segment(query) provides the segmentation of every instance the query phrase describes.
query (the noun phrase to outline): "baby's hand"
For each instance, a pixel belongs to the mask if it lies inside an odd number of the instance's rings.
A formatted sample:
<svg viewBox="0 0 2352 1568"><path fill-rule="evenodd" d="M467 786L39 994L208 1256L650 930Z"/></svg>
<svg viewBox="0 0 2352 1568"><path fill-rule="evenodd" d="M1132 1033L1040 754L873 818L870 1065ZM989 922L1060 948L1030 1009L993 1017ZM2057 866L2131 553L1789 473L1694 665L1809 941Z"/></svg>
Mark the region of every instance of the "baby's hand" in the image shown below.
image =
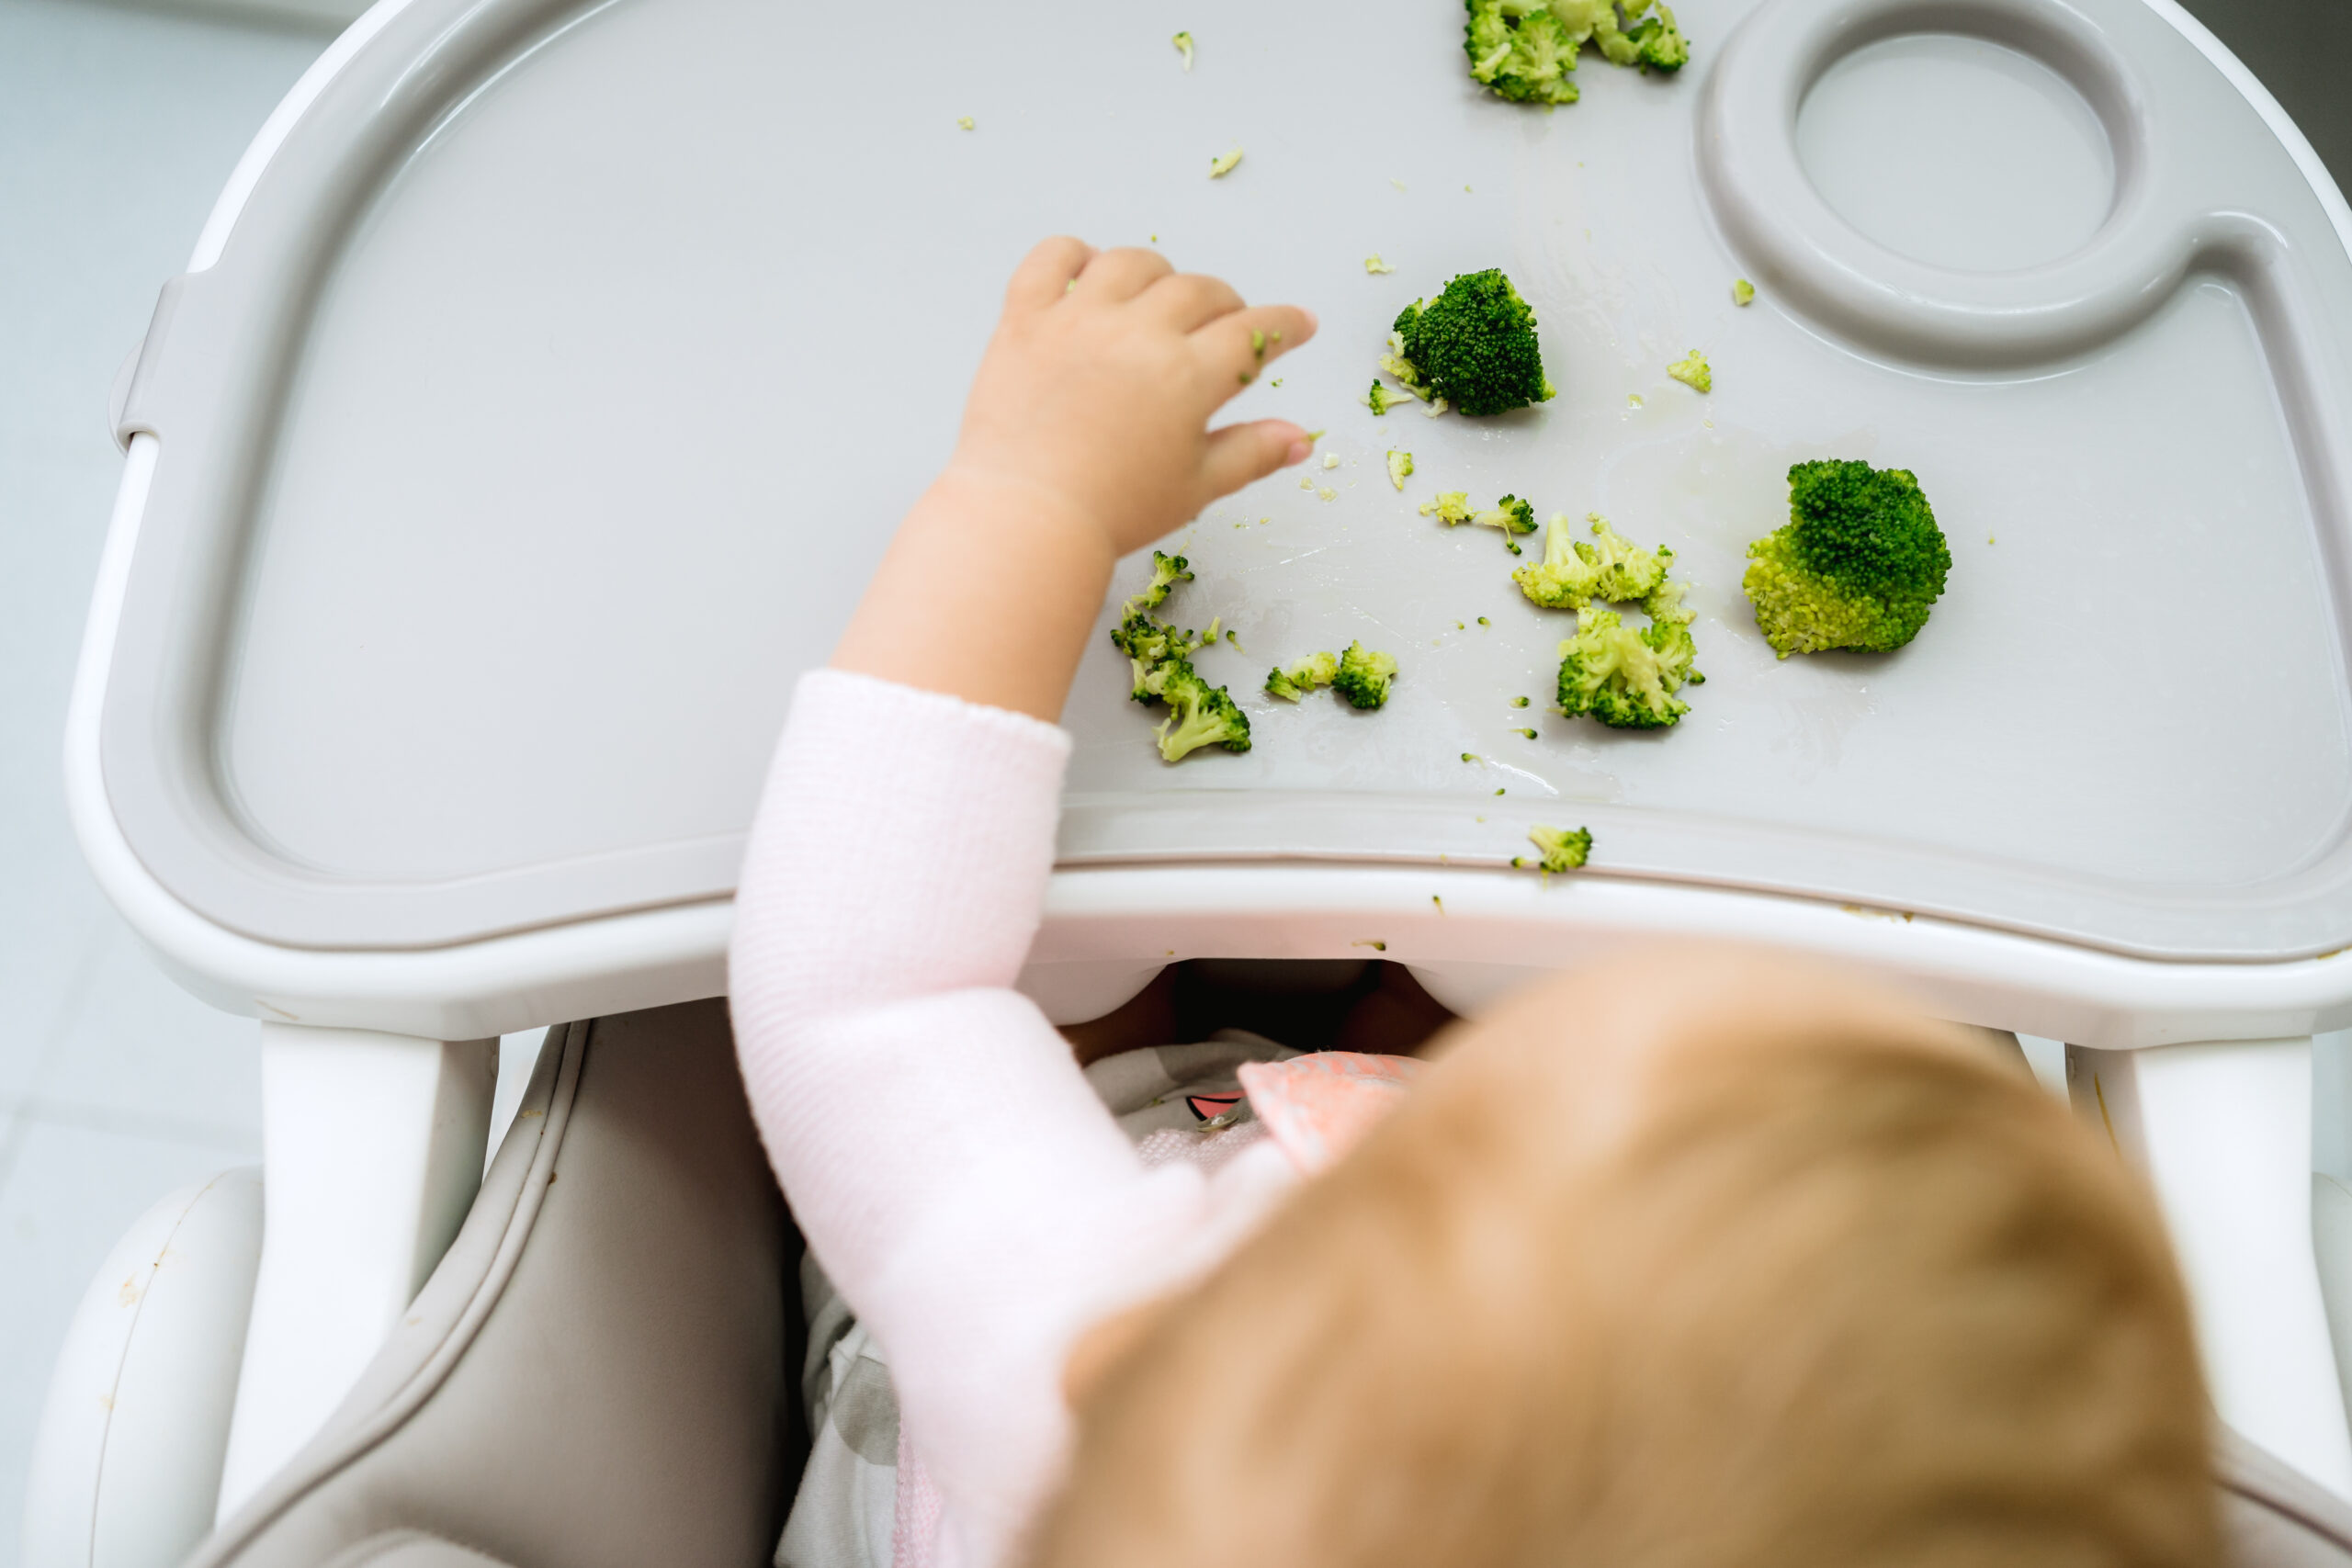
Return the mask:
<svg viewBox="0 0 2352 1568"><path fill-rule="evenodd" d="M1310 454L1306 433L1291 421L1265 420L1207 430L1216 411L1317 330L1312 313L1289 306L1246 307L1233 288L1215 277L1177 274L1159 254L1137 248L1097 253L1078 240L1060 236L1040 243L1022 263L1008 287L1003 312L978 373L944 482L1035 497L1031 504L1063 514L1056 522L1098 532L1114 557L1139 548L1193 517L1208 502Z"/></svg>

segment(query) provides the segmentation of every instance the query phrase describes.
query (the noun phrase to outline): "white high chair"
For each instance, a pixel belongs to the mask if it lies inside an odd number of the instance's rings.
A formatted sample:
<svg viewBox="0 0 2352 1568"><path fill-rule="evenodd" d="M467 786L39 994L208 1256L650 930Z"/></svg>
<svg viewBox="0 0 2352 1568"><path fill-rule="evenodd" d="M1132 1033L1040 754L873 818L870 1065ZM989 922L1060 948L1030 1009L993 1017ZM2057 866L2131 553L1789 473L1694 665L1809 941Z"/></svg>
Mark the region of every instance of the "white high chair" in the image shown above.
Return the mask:
<svg viewBox="0 0 2352 1568"><path fill-rule="evenodd" d="M2065 1041L2073 1101L2154 1178L2192 1290L2215 1400L2226 1423L2333 1493L2352 1497L2352 1443L2313 1239L2311 1035L2352 1023L2346 547L2352 214L2294 127L2233 58L2167 0L1687 0L1694 64L1671 82L1585 66L1585 103L1545 116L1477 96L1446 6L1351 13L1202 0L1189 73L1145 16L899 9L883 86L865 17L731 0L380 0L301 79L242 160L115 395L127 459L78 674L66 758L76 831L107 893L176 978L263 1030L265 1164L159 1208L108 1261L63 1352L37 1461L31 1565L172 1560L265 1487L363 1379L476 1203L500 1034L718 997L741 836L796 672L820 662L898 515L944 448L1004 271L1039 233L1145 243L1322 313L1322 341L1238 401L1331 427L1331 500L1278 479L1212 509L1182 537L1198 572L1171 612L1233 626L1250 651L1202 656L1241 693L1271 660L1364 636L1403 660L1397 698L1378 716L1259 703L1253 752L1161 765L1106 646L1080 675L1063 852L1024 986L1058 1022L1105 1013L1178 957L1387 957L1459 1011L1627 936L1680 932L1770 943L1867 967L1951 1018ZM1694 579L1704 686L1677 731L1630 738L1555 721L1532 743L1505 695L1544 690L1559 622L1517 598L1493 541L1442 533L1387 487L1381 448L1410 443L1428 487L1516 491L1669 541ZM1770 529L1785 463L1834 451L1917 469L1954 541L1953 587L1917 644L1886 659L1771 660L1736 591L1743 542ZM1369 416L1355 400L1396 306L1455 272L1502 264L1538 306L1561 398L1492 423ZM2191 595L2266 616L2256 676L2181 634ZM1533 822L1589 824L1591 867L1548 882L1507 867ZM2036 157L1932 133L1992 84ZM1705 403L1664 381L1662 365L1701 340L1720 378ZM1426 126L1389 142L1344 129L1426 102ZM1238 141L1248 160L1214 184L1200 165ZM2000 215L1957 239L1946 213Z"/></svg>

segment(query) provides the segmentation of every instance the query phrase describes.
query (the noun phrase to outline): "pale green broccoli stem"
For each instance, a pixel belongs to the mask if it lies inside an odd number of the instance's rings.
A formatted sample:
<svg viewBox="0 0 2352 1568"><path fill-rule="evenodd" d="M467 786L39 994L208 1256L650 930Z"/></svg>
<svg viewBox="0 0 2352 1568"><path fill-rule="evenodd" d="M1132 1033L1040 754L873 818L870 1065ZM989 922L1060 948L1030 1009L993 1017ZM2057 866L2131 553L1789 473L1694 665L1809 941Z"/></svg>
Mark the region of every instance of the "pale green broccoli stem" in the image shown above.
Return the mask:
<svg viewBox="0 0 2352 1568"><path fill-rule="evenodd" d="M1237 144L1228 152L1212 157L1208 175L1212 179L1220 178L1230 173L1243 159L1243 149Z"/></svg>
<svg viewBox="0 0 2352 1568"><path fill-rule="evenodd" d="M1669 365L1667 368L1668 376L1702 393L1711 392L1712 387L1712 372L1710 365L1701 351L1692 348L1684 358Z"/></svg>
<svg viewBox="0 0 2352 1568"><path fill-rule="evenodd" d="M1736 279L1732 287L1732 294L1736 306L1744 307L1750 304L1756 297L1756 289L1750 281L1743 277Z"/></svg>
<svg viewBox="0 0 2352 1568"><path fill-rule="evenodd" d="M1409 452L1391 450L1386 455L1386 468L1394 488L1400 492L1405 489L1405 479L1414 472L1414 459Z"/></svg>
<svg viewBox="0 0 2352 1568"><path fill-rule="evenodd" d="M1190 31L1180 31L1173 35L1171 42L1182 57L1183 70L1189 73L1193 66L1194 56L1194 41Z"/></svg>

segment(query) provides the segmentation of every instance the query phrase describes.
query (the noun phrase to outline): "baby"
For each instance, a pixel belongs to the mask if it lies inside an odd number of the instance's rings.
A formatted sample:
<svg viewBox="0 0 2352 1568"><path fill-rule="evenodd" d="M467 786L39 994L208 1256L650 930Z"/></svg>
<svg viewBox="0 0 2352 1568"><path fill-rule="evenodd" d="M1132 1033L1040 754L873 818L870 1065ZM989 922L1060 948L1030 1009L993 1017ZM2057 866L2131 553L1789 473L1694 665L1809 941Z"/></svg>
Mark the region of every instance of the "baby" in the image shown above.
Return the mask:
<svg viewBox="0 0 2352 1568"><path fill-rule="evenodd" d="M1437 1038L1420 1075L1334 1061L1362 1140L1239 1139L1219 1157L1147 1160L1122 1133L1061 1034L1012 986L1040 918L1069 740L1055 721L1120 558L1311 449L1305 431L1279 419L1207 429L1227 400L1316 330L1302 309L1248 306L1221 281L1175 273L1159 254L1051 239L1014 274L949 465L904 521L828 668L800 682L741 880L730 980L741 1066L768 1151L816 1258L888 1358L902 1413L897 1568L1553 1564L2210 1564L2219 1560L2205 1404L2186 1306L2152 1202L2116 1158L1977 1038L1789 959L1691 947L1611 953L1606 976L1568 974ZM1306 1057L1259 1063L1242 1088L1277 1099Z"/></svg>

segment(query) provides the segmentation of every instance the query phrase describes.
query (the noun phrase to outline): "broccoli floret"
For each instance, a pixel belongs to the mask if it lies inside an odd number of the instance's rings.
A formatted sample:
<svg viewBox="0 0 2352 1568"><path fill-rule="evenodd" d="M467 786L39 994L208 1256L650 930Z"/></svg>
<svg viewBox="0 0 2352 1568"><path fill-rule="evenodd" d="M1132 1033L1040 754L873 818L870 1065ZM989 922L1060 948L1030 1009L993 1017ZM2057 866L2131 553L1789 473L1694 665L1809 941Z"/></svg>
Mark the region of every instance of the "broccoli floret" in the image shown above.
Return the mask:
<svg viewBox="0 0 2352 1568"><path fill-rule="evenodd" d="M1194 56L1194 43L1192 34L1188 31L1180 31L1173 35L1171 41L1182 56L1183 71L1189 73L1193 66Z"/></svg>
<svg viewBox="0 0 2352 1568"><path fill-rule="evenodd" d="M1468 503L1466 491L1439 492L1431 502L1425 503L1419 508L1420 515L1433 516L1450 527L1472 521L1476 514Z"/></svg>
<svg viewBox="0 0 2352 1568"><path fill-rule="evenodd" d="M1695 647L1690 628L1696 614L1680 603L1686 584L1668 581L1641 603L1652 623L1643 633L1644 641L1658 658L1662 676L1673 690L1682 684L1704 684L1706 677L1694 667Z"/></svg>
<svg viewBox="0 0 2352 1568"><path fill-rule="evenodd" d="M1454 276L1433 300L1417 300L1400 312L1393 326L1398 346L1381 365L1410 389L1425 388L1448 405L1470 416L1493 415L1551 399L1555 391L1544 372L1534 314L1499 268Z"/></svg>
<svg viewBox="0 0 2352 1568"><path fill-rule="evenodd" d="M1905 469L1876 469L1862 462L1825 459L1797 464L1790 469L1791 523L1750 546L1743 587L1754 606L1758 626L1779 655L1837 649L1880 651L1901 648L1917 634L1944 589L1952 557L1915 475Z"/></svg>
<svg viewBox="0 0 2352 1568"><path fill-rule="evenodd" d="M1333 690L1357 709L1377 709L1385 705L1397 670L1396 660L1387 653L1367 652L1357 640L1341 656L1332 682Z"/></svg>
<svg viewBox="0 0 2352 1568"><path fill-rule="evenodd" d="M1388 388L1375 377L1372 382L1363 401L1375 416L1383 416L1392 407L1403 402L1421 398L1425 395L1408 387L1399 389ZM1390 356L1383 357L1384 368L1388 365Z"/></svg>
<svg viewBox="0 0 2352 1568"><path fill-rule="evenodd" d="M1592 840L1589 829L1567 829L1535 825L1529 832L1529 840L1543 852L1532 864L1524 857L1513 857L1512 867L1536 869L1547 874L1568 872L1584 866L1588 860Z"/></svg>
<svg viewBox="0 0 2352 1568"><path fill-rule="evenodd" d="M1512 575L1528 599L1548 608L1577 608L1594 598L1611 603L1637 602L1657 592L1663 583L1674 552L1663 546L1645 551L1626 539L1597 513L1588 513L1593 542L1576 541L1567 516L1555 513L1548 525L1544 562L1517 569Z"/></svg>
<svg viewBox="0 0 2352 1568"><path fill-rule="evenodd" d="M1534 531L1536 526L1532 502L1505 493L1493 507L1478 513L1470 520L1477 525L1498 528L1507 536L1526 535Z"/></svg>
<svg viewBox="0 0 2352 1568"><path fill-rule="evenodd" d="M1154 576L1151 584L1142 592L1125 601L1122 611L1123 616L1131 617L1139 612L1156 609L1165 603L1176 583L1193 580L1194 575L1188 568L1187 558L1181 555L1170 557L1154 548L1152 553Z"/></svg>
<svg viewBox="0 0 2352 1568"><path fill-rule="evenodd" d="M1250 749L1250 728L1247 716L1233 703L1225 688L1210 686L1187 661L1180 659L1160 666L1155 673L1160 698L1170 709L1156 733L1162 759L1172 763L1202 747L1217 744L1233 752L1244 752Z"/></svg>
<svg viewBox="0 0 2352 1568"><path fill-rule="evenodd" d="M1364 267L1367 275L1377 275L1393 273L1394 267L1387 263L1375 252L1365 259Z"/></svg>
<svg viewBox="0 0 2352 1568"><path fill-rule="evenodd" d="M1414 472L1414 462L1412 455L1408 452L1391 450L1386 455L1386 468L1394 488L1400 492L1405 487L1405 479Z"/></svg>
<svg viewBox="0 0 2352 1568"><path fill-rule="evenodd" d="M1554 105L1576 102L1579 93L1572 78L1578 51L1589 39L1612 64L1671 73L1688 62L1689 50L1669 7L1658 0L1625 0L1621 26L1617 0L1466 0L1465 50L1472 76L1507 100Z"/></svg>
<svg viewBox="0 0 2352 1568"><path fill-rule="evenodd" d="M1570 716L1588 715L1612 728L1654 728L1674 725L1689 707L1671 694L1682 683L1645 634L1624 626L1616 612L1589 608L1578 612L1577 633L1558 645L1562 659L1556 689L1561 711Z"/></svg>
<svg viewBox="0 0 2352 1568"><path fill-rule="evenodd" d="M1189 631L1180 631L1139 610L1127 615L1111 633L1112 642L1130 660L1133 675L1132 700L1148 704L1159 696L1152 680L1155 671L1172 660L1183 660L1201 645L1202 638Z"/></svg>
<svg viewBox="0 0 2352 1568"><path fill-rule="evenodd" d="M1277 667L1269 673L1264 689L1272 695L1295 703L1313 690L1332 685L1340 668L1339 655L1319 651L1285 667Z"/></svg>
<svg viewBox="0 0 2352 1568"><path fill-rule="evenodd" d="M1672 363L1666 368L1668 376L1702 393L1710 392L1712 388L1712 372L1710 365L1700 350L1692 349L1680 360Z"/></svg>

